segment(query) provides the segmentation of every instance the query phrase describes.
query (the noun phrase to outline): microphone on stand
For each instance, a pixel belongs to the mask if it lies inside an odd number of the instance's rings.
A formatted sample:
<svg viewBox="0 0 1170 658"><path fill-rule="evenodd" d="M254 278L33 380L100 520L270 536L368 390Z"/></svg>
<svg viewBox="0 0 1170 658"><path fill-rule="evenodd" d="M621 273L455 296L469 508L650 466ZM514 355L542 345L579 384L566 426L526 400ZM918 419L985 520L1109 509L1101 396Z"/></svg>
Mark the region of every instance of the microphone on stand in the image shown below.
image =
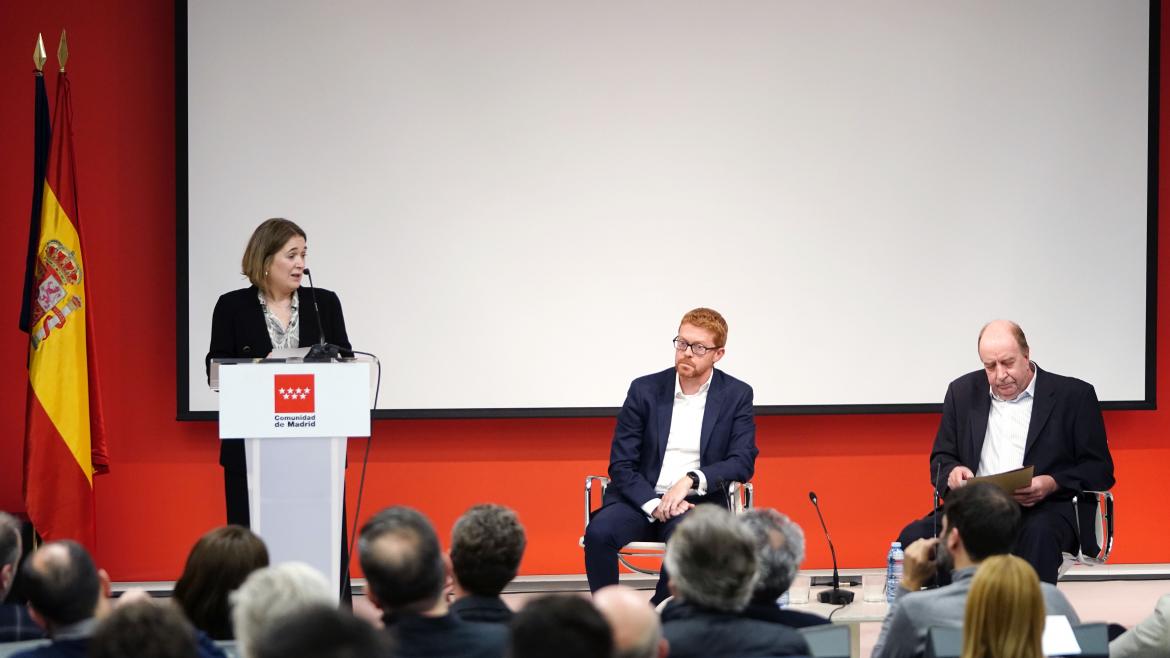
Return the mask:
<svg viewBox="0 0 1170 658"><path fill-rule="evenodd" d="M310 270L306 268L302 270L309 280L309 290L319 332L319 342L311 347L309 352L304 358L304 362L328 362L338 359L340 355L340 347L326 342L322 320L315 294L315 288L313 284Z"/></svg>
<svg viewBox="0 0 1170 658"><path fill-rule="evenodd" d="M938 537L938 521L940 494L940 482L942 462L940 460L936 469L936 475L934 485L933 507L931 516L933 529L932 537Z"/></svg>
<svg viewBox="0 0 1170 658"><path fill-rule="evenodd" d="M851 603L854 598L854 592L840 589L840 579L835 549L820 510L817 497L815 492L809 491L809 498L816 509L825 536L830 548L833 564L833 574L832 589L823 591L818 594L818 600L822 603L829 603L835 605L845 605Z"/></svg>

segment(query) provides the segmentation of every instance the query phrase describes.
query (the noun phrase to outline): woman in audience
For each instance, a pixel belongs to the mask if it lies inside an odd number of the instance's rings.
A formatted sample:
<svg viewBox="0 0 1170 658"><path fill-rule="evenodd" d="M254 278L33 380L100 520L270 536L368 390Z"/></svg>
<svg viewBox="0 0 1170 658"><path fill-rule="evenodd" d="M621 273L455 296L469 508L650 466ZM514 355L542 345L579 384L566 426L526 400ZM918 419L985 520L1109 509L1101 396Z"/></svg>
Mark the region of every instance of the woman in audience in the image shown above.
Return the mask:
<svg viewBox="0 0 1170 658"><path fill-rule="evenodd" d="M183 572L174 589L174 598L194 626L218 641L233 639L228 598L229 593L238 588L252 572L268 565L269 559L266 546L260 538L242 526L230 525L209 531L197 541L189 555Z"/></svg>
<svg viewBox="0 0 1170 658"><path fill-rule="evenodd" d="M1041 639L1045 623L1045 603L1035 569L1022 559L1011 555L998 555L987 558L979 567L973 579L967 600L964 620L962 658L1043 658Z"/></svg>

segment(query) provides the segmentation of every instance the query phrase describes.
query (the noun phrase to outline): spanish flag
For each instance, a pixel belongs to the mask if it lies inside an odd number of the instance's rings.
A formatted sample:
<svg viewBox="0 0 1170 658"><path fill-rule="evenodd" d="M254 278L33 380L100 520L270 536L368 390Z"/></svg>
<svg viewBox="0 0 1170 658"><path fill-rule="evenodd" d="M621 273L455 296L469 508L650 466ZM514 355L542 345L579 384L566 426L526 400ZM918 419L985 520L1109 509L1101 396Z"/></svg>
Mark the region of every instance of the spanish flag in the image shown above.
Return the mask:
<svg viewBox="0 0 1170 658"><path fill-rule="evenodd" d="M94 475L109 470L93 346L93 310L82 252L81 226L78 209L71 121L72 115L69 81L62 69L58 76L54 112L38 212L32 218L30 237L36 235L35 244L30 241L31 278L26 272L27 316L22 317L22 326L29 334L29 390L26 415L23 493L27 511L37 531L47 541L72 538L94 550L96 546ZM38 82L38 93L44 95L43 82Z"/></svg>

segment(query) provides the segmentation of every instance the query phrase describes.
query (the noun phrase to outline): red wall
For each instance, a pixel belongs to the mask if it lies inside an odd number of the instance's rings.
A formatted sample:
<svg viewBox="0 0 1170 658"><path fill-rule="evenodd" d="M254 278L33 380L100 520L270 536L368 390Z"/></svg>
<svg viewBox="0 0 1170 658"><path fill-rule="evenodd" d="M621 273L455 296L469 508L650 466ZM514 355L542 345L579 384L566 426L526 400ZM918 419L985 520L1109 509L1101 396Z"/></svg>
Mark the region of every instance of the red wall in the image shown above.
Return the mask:
<svg viewBox="0 0 1170 658"><path fill-rule="evenodd" d="M214 424L175 421L175 304L173 8L160 0L71 1L5 4L0 23L0 132L0 205L10 237L0 261L0 286L9 302L0 307L0 394L0 508L20 510L21 442L26 380L24 368L26 338L16 330L31 183L32 51L37 31L45 32L51 53L62 26L69 28L80 193L107 408L113 473L98 479L99 562L118 580L174 579L194 538L224 520ZM385 505L402 502L424 510L444 535L459 512L475 502L494 500L518 509L531 538L523 573L581 573L579 492L584 474L605 472L612 419L554 420L381 421L375 424L363 517ZM927 415L769 417L759 418L758 503L783 509L810 530L808 567L825 567L829 557L805 493L815 487L831 523L843 566L880 565L888 542L905 521L927 511L930 492L927 456L938 417ZM1158 388L1161 412L1110 412L1106 417L1118 478L1117 562L1170 562L1164 483L1170 459L1168 328L1165 312L1159 320ZM1159 279L1159 308L1170 309L1170 262L1162 260ZM1163 198L1159 222L1162 236L1170 235L1169 202ZM360 463L363 442L351 442L350 463ZM359 469L351 467L349 490L352 511ZM1158 185L1165 191L1166 166Z"/></svg>

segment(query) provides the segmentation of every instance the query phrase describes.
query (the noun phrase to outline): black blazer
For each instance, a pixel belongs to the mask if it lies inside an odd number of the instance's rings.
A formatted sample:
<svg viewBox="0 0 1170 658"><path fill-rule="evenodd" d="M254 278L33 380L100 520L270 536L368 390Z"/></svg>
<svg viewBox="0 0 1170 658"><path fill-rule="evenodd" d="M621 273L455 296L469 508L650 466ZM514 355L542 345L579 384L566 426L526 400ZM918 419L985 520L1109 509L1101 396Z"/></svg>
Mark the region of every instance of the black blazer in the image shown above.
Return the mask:
<svg viewBox="0 0 1170 658"><path fill-rule="evenodd" d="M1114 485L1113 465L1106 437L1104 422L1094 388L1084 381L1043 371L1037 365L1035 395L1025 446L1024 465L1033 465L1035 475L1052 475L1060 488L1050 498L1065 500L1081 490L1107 490ZM938 472L943 493L949 472L960 463L977 473L991 405L989 382L983 369L960 377L951 383L945 396L943 413L931 455L930 478Z"/></svg>
<svg viewBox="0 0 1170 658"><path fill-rule="evenodd" d="M273 349L257 292L257 286L252 286L222 294L214 307L209 351L205 358L205 367L209 377L212 358L263 358ZM349 351L351 347L346 331L341 305L338 296L329 290L318 288L302 288L299 292L300 347L316 344L320 338L316 311L312 301L315 293L326 341ZM245 463L242 441L225 439L221 444L220 463L227 469L245 470Z"/></svg>

